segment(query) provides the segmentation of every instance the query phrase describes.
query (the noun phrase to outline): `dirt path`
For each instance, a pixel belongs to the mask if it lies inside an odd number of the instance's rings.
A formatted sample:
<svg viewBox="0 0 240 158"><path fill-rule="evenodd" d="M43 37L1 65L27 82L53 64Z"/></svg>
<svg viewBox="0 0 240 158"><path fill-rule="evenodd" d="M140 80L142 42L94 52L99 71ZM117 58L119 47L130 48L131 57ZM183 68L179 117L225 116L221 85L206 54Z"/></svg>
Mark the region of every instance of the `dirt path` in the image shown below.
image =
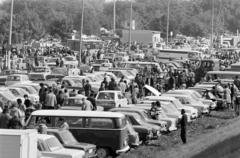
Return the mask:
<svg viewBox="0 0 240 158"><path fill-rule="evenodd" d="M182 145L183 147L180 137L180 130L178 130L167 135L163 135L157 140L153 141L148 145L143 145L125 154L120 156L122 158L152 158L169 157L173 157L177 158L178 150ZM190 143L196 141L197 139L201 139L205 134L210 133L211 133L220 129L223 127L228 125L236 119L238 119L239 118L234 118L234 116L233 112L213 112L212 111L211 116L206 116L199 118L188 126L188 143Z"/></svg>

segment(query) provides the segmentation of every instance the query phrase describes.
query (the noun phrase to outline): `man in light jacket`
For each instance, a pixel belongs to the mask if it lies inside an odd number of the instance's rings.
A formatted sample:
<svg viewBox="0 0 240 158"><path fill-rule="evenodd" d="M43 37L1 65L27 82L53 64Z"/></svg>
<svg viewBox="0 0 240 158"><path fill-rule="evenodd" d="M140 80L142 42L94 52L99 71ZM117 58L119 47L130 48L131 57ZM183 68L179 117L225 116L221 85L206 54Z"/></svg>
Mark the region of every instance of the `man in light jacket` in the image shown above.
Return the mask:
<svg viewBox="0 0 240 158"><path fill-rule="evenodd" d="M46 97L46 109L54 109L57 104L57 100L56 97L51 88L50 87L49 92Z"/></svg>

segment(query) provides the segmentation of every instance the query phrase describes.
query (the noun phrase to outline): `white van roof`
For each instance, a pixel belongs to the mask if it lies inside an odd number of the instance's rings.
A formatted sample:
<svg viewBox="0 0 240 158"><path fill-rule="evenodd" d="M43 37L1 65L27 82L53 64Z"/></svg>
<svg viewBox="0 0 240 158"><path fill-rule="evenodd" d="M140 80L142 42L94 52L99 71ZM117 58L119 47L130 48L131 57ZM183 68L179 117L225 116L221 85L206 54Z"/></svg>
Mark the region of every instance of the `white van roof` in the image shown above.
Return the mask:
<svg viewBox="0 0 240 158"><path fill-rule="evenodd" d="M115 118L119 118L124 117L124 115L120 113L107 112L99 111L85 111L69 110L36 110L38 111L34 111L31 115L44 116L74 116L89 117L93 117L110 118L108 117Z"/></svg>

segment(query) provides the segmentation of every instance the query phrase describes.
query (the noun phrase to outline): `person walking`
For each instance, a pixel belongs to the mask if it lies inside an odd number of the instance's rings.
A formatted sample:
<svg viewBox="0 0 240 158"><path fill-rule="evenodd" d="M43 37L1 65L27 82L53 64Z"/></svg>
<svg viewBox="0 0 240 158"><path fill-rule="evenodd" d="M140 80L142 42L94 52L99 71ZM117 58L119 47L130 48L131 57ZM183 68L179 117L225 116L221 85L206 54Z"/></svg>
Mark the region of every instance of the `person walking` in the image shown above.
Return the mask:
<svg viewBox="0 0 240 158"><path fill-rule="evenodd" d="M187 142L187 114L186 116L185 111L183 108L181 111L182 117L180 122L181 128L181 134L180 134L183 144L186 144Z"/></svg>

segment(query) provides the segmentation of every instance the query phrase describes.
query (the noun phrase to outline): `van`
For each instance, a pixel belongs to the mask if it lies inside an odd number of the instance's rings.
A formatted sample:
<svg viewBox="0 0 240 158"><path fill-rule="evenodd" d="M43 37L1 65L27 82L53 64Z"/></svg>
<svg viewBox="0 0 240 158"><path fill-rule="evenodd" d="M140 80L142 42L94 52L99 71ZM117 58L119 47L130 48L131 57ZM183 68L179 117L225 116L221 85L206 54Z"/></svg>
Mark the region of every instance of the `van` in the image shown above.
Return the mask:
<svg viewBox="0 0 240 158"><path fill-rule="evenodd" d="M26 124L26 128L36 128L41 122L43 119L46 123L47 127L52 128L58 128L58 122L59 118L63 118L69 124L69 129L77 140L80 142L95 144L97 147L97 155L101 157L106 157L111 154L119 154L125 152L129 150L128 139L128 132L126 120L125 115L118 113L109 112L89 111L65 110L39 110L33 112L28 120Z"/></svg>

